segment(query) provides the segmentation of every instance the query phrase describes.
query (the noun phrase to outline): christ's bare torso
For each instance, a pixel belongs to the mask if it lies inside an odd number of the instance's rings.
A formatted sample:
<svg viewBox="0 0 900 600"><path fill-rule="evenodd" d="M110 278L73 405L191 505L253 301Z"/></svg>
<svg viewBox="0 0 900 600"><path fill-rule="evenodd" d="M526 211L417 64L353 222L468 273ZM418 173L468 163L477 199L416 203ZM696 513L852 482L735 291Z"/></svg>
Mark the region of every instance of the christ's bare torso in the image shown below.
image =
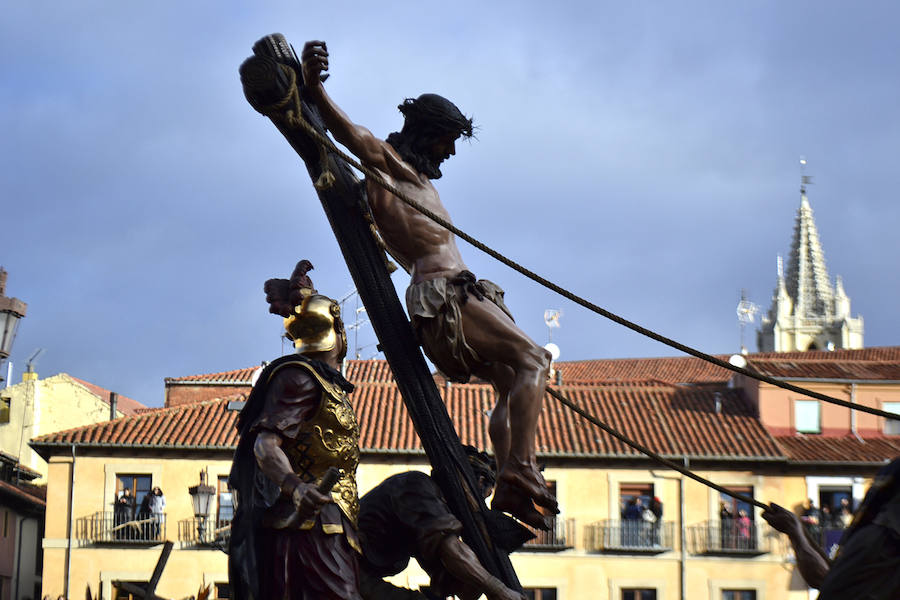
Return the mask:
<svg viewBox="0 0 900 600"><path fill-rule="evenodd" d="M462 260L453 234L399 199L376 183L370 180L367 184L368 199L379 231L389 250L411 274L411 283L455 275L467 267ZM449 222L450 218L435 188L424 175L420 175L420 182L416 183L394 179L390 182L410 198Z"/></svg>

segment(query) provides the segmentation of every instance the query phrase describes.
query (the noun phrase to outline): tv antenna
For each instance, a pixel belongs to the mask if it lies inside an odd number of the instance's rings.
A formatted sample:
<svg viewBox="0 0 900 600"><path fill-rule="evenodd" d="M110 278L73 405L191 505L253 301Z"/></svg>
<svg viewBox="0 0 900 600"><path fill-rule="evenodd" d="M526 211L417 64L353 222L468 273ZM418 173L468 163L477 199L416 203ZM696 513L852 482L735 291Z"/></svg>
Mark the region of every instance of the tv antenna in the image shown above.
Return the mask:
<svg viewBox="0 0 900 600"><path fill-rule="evenodd" d="M560 327L560 320L562 316L562 311L559 309L547 309L544 313L544 321L548 328L548 342L544 347L551 355L553 361L556 361L560 355L560 349L558 345L552 342L552 330Z"/></svg>
<svg viewBox="0 0 900 600"><path fill-rule="evenodd" d="M736 308L736 312L740 325L740 346L741 354L747 354L748 351L745 345L745 329L747 325L755 321L755 317L760 311L759 305L749 301L746 296L746 289L741 289L741 299Z"/></svg>

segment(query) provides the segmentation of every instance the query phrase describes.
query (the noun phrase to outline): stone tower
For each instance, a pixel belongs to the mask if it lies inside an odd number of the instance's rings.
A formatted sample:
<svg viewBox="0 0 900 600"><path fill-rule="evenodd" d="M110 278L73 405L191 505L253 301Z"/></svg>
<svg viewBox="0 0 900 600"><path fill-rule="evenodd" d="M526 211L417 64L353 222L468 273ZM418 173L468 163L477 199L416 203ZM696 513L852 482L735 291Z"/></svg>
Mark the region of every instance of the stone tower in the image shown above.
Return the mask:
<svg viewBox="0 0 900 600"><path fill-rule="evenodd" d="M768 314L763 319L756 336L760 352L785 352L814 350L857 349L863 347L863 317L850 317L850 300L844 290L841 276L837 277L834 287L830 282L820 241L804 184L801 188L801 202L797 213L786 273L780 255L777 264L777 282Z"/></svg>

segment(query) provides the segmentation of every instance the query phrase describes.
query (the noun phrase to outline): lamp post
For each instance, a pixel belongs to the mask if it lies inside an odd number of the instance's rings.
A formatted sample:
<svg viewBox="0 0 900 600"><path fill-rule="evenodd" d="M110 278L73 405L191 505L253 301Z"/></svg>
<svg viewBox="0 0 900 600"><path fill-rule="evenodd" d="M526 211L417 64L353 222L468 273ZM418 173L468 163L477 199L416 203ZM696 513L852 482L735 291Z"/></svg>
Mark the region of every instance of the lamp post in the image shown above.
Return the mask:
<svg viewBox="0 0 900 600"><path fill-rule="evenodd" d="M199 541L203 543L206 529L206 521L208 517L211 500L217 490L212 486L207 484L207 474L206 470L200 470L200 484L189 487L189 493L192 499L194 514L198 521L197 531Z"/></svg>
<svg viewBox="0 0 900 600"><path fill-rule="evenodd" d="M7 272L0 266L0 368L4 361L9 357L18 326L19 320L25 316L27 309L27 304L15 298L9 298L5 296L5 289L7 276ZM1 369L0 371L0 381L4 380Z"/></svg>

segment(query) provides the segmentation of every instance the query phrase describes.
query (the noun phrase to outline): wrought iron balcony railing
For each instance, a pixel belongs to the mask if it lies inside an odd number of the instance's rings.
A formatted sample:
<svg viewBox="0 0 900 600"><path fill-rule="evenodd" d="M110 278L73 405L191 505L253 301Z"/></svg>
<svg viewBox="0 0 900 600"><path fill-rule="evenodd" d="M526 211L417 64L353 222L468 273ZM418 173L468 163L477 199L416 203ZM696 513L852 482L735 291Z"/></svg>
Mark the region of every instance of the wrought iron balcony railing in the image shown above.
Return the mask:
<svg viewBox="0 0 900 600"><path fill-rule="evenodd" d="M92 515L80 518L76 522L76 537L95 543L126 544L138 544L149 545L161 543L166 540L166 514L140 514L133 515L110 512L97 512Z"/></svg>
<svg viewBox="0 0 900 600"><path fill-rule="evenodd" d="M224 520L191 518L178 521L178 538L180 542L196 545L213 547L226 551L228 546L231 532L231 520Z"/></svg>
<svg viewBox="0 0 900 600"><path fill-rule="evenodd" d="M708 521L687 527L687 544L688 550L691 554L754 556L769 552L770 545L769 537L764 534L763 528L752 522L741 524L737 519L728 521Z"/></svg>
<svg viewBox="0 0 900 600"><path fill-rule="evenodd" d="M575 531L575 519L568 519L554 518L550 531L537 530L533 530L536 536L534 539L528 541L519 551L542 551L557 552L574 547Z"/></svg>
<svg viewBox="0 0 900 600"><path fill-rule="evenodd" d="M599 552L634 553L662 553L672 549L674 522L666 521L652 523L642 520L603 520L587 526L585 530L585 547L588 551Z"/></svg>

